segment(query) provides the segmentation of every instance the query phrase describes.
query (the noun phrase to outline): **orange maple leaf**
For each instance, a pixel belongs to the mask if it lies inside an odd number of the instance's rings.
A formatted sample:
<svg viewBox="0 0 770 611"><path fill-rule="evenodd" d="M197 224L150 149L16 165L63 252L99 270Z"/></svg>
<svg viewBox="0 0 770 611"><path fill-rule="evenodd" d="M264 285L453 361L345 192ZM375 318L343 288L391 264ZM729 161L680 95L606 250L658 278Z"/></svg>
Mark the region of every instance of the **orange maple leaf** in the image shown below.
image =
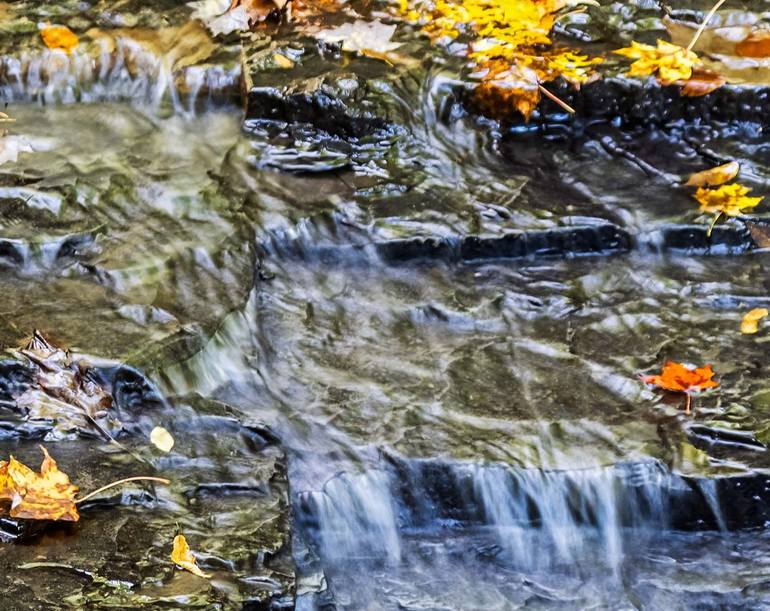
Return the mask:
<svg viewBox="0 0 770 611"><path fill-rule="evenodd" d="M44 457L39 474L11 456L9 461L0 461L0 500L11 501L10 517L43 520L79 521L79 516L75 502L78 488L70 482L69 477L59 469L44 447L40 445Z"/></svg>
<svg viewBox="0 0 770 611"><path fill-rule="evenodd" d="M717 387L719 383L712 379L715 374L710 364L700 368L692 368L680 363L668 361L664 365L660 375L642 375L641 378L644 383L654 385L665 390L687 394L686 413L690 414L690 394L708 389Z"/></svg>
<svg viewBox="0 0 770 611"><path fill-rule="evenodd" d="M59 49L63 50L69 55L79 44L79 39L70 29L65 26L47 26L40 29L40 34L44 44L51 49Z"/></svg>

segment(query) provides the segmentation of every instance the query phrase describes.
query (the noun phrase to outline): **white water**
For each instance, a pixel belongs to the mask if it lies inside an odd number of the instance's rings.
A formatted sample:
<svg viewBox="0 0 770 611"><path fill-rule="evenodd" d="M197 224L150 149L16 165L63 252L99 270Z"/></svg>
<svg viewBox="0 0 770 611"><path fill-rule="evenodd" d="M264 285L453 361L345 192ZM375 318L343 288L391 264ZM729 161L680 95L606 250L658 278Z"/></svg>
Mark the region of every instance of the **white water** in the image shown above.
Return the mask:
<svg viewBox="0 0 770 611"><path fill-rule="evenodd" d="M0 57L0 98L9 103L33 101L46 104L86 103L127 100L155 111L168 102L175 112L181 114L194 114L197 108L207 109L228 96L240 83L240 68L237 64L229 69L219 65L191 66L173 69L167 56L155 54L128 38L118 38L114 50L104 44L96 57L77 50L70 55L60 50L45 50L37 52L24 52L17 57Z"/></svg>

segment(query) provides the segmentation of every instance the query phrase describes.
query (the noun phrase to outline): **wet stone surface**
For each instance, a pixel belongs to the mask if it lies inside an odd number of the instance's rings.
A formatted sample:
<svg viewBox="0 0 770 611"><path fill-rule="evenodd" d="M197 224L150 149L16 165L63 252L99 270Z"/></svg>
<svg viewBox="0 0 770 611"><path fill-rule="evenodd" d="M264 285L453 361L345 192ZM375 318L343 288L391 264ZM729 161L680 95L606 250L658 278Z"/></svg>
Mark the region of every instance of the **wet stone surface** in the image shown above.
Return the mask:
<svg viewBox="0 0 770 611"><path fill-rule="evenodd" d="M0 5L0 65L0 102L16 120L9 131L23 152L0 170L0 347L0 459L10 454L35 467L41 441L85 494L123 476L150 475L171 479L171 486L131 484L86 501L80 522L66 526L0 518L0 589L7 609L257 609L766 608L770 603L767 579L770 411L765 334L741 336L739 319L748 309L768 306L769 226L760 214L718 225L710 235L683 180L691 173L733 159L741 162L741 182L767 195L766 90L755 84L691 101L656 85L615 77L575 90L553 86L579 113L570 118L546 102L529 123L510 117L494 122L473 106L463 62L402 24L395 35L403 61L389 63L316 42L299 20L217 38L189 19L192 10L182 2L18 3ZM636 40L651 41L665 32L658 3L604 3L559 24L558 41L601 53ZM34 330L72 351L63 378L88 373L74 387L85 396L109 397L103 422L122 449L81 418L74 425L50 409L45 372L17 352ZM652 392L638 380L668 359L715 366L721 388L694 398L694 416L684 416L683 397ZM73 56L43 49L36 23L47 20L67 25L82 38ZM168 556L176 532L185 533L210 581L174 568ZM347 11L308 17L315 28L384 15L382 5L353 1ZM148 442L154 426L166 427L177 443L164 455ZM672 17L693 23L711 4L682 2Z"/></svg>

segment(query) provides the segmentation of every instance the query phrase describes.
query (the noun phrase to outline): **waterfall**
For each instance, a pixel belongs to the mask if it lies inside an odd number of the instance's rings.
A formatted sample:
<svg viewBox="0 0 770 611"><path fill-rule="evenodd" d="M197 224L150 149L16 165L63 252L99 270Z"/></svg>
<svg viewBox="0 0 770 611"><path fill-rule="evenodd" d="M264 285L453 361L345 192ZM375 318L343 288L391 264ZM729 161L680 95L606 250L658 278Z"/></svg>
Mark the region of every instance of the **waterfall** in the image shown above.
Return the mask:
<svg viewBox="0 0 770 611"><path fill-rule="evenodd" d="M70 55L60 50L24 51L18 56L0 57L0 99L10 103L33 101L46 104L86 103L129 100L136 104L156 110L164 103L169 103L176 113L193 114L200 108L206 109L228 101L240 82L240 68L237 64L229 69L221 65L187 66L174 69L168 57L153 53L137 42L127 38L118 38L113 49L103 41L99 52L93 55L77 50Z"/></svg>

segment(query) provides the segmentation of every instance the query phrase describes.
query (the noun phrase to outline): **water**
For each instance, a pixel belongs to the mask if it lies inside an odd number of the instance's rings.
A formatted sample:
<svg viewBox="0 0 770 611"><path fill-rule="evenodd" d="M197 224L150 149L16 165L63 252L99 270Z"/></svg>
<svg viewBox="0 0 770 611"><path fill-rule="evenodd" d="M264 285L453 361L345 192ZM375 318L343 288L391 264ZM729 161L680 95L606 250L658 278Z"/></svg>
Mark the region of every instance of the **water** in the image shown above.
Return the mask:
<svg viewBox="0 0 770 611"><path fill-rule="evenodd" d="M769 395L763 336L740 335L741 314L767 304L767 252L746 250L738 229L709 250L697 229L690 193L671 187L681 176L727 157L742 161L743 176L761 195L769 166L762 124L679 123L638 130L597 122L506 129L466 114L455 93L461 79L455 61L432 51L411 67L325 53L290 29L215 44L176 2L151 10L127 4L115 9L66 5L62 14L81 32L97 27L73 56L41 49L34 36L15 33L0 63L0 93L22 153L0 166L0 343L9 348L37 328L99 367L99 381L114 395L122 441L141 461L88 434L54 442L51 421L30 422L11 408L28 375L15 364L0 364L0 451L36 466L40 439L85 492L121 477L152 472L173 480L172 486L110 492L84 508L77 527L34 531L33 525L1 524L8 540L2 555L3 591L23 609L34 608L371 609L768 608L767 561ZM637 380L669 360L715 365L720 391L694 398L695 417L684 417L681 397L659 395ZM329 113L274 100L269 114L254 96L243 110L238 87L243 75L259 86L321 91L345 101ZM212 581L174 570L168 559L171 539L182 529ZM168 456L152 450L147 435L158 424L170 430L177 443ZM279 70L267 60L276 47L303 61L294 71ZM404 55L423 49L421 40L404 32ZM35 20L45 8L32 3L21 11Z"/></svg>

